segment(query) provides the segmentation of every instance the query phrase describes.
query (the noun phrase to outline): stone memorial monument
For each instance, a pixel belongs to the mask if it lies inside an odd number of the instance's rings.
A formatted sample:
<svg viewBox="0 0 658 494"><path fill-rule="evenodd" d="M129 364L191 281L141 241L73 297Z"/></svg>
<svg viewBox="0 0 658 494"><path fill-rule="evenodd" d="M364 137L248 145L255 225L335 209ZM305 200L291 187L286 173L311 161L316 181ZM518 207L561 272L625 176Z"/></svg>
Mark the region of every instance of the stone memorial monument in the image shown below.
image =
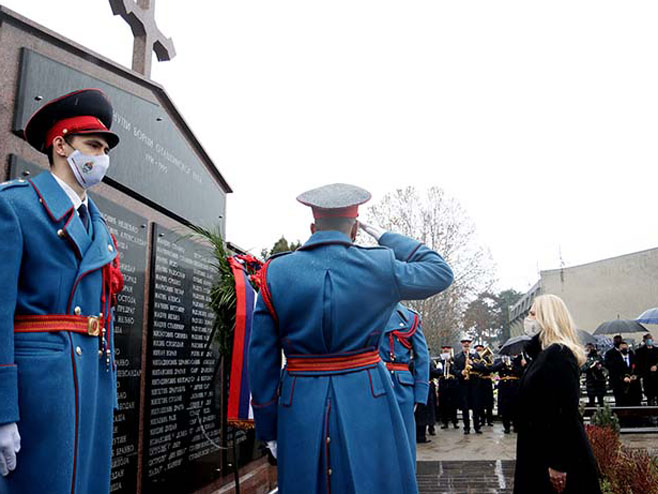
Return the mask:
<svg viewBox="0 0 658 494"><path fill-rule="evenodd" d="M111 492L120 494L189 493L210 493L231 480L227 457L222 453L221 392L222 379L217 346L212 336L213 313L208 307L208 291L214 277L207 251L188 237L190 224L219 228L224 236L226 200L231 188L185 122L162 86L149 79L152 51L161 61L174 57L173 42L159 31L153 17L154 0L110 0L112 12L125 18L136 37L131 71L5 8L0 5L0 179L29 178L49 167L45 156L34 151L23 138L23 129L31 114L46 101L80 88L99 88L105 92L115 108L112 130L120 136L121 145L111 152L112 164L103 183L93 189L93 196L117 240L125 287L118 300L115 335L117 351L119 408L115 415ZM270 474L263 460L249 466L251 480L241 492L256 488L267 493Z"/></svg>

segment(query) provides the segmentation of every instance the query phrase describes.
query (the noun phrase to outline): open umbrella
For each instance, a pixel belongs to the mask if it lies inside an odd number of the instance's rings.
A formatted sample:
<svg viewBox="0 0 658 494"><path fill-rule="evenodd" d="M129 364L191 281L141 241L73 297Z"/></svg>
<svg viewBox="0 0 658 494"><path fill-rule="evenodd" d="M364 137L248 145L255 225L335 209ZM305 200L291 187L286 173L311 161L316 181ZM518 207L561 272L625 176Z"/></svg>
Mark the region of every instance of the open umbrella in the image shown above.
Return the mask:
<svg viewBox="0 0 658 494"><path fill-rule="evenodd" d="M658 324L658 308L653 308L645 311L637 318L635 320L636 322L648 324Z"/></svg>
<svg viewBox="0 0 658 494"><path fill-rule="evenodd" d="M596 345L597 341L596 339L593 335L586 331L581 329L577 329L576 331L579 338L581 345L585 345L589 343Z"/></svg>
<svg viewBox="0 0 658 494"><path fill-rule="evenodd" d="M518 354L522 352L527 344L531 339L531 337L524 335L520 335L509 339L500 347L499 354L502 355L507 355L509 356Z"/></svg>
<svg viewBox="0 0 658 494"><path fill-rule="evenodd" d="M598 326L594 333L595 335L608 334L634 333L635 332L645 332L648 330L638 322L631 320L623 320L619 319L617 320L607 321Z"/></svg>

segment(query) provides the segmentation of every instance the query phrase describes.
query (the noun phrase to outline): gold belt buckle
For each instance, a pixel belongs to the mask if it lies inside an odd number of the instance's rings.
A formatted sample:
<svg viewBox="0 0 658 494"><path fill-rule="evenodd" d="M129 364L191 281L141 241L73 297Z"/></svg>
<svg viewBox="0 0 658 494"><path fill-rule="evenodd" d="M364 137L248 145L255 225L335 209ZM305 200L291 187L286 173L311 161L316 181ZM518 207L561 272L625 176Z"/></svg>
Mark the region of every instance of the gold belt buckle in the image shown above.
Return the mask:
<svg viewBox="0 0 658 494"><path fill-rule="evenodd" d="M100 325L99 318L95 316L91 316L89 317L88 318L88 328L87 326L88 335L93 336L99 336L100 332Z"/></svg>

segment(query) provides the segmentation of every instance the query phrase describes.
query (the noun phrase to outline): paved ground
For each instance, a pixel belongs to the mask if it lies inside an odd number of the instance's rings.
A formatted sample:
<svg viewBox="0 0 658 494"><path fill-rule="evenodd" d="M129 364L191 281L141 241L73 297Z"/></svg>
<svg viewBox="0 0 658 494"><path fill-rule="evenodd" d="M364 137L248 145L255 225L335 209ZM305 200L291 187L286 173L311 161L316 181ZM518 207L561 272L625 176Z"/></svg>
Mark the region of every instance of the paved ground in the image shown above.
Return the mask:
<svg viewBox="0 0 658 494"><path fill-rule="evenodd" d="M486 426L482 427L483 434L477 435L472 430L470 435L464 435L462 429L453 429L451 424L449 429L444 430L436 428L436 436L428 436L433 442L417 445L417 461L466 461L489 460L515 460L516 440L516 434L504 434L502 424L495 422L493 427Z"/></svg>
<svg viewBox="0 0 658 494"><path fill-rule="evenodd" d="M417 475L420 494L511 494L513 489L516 442L516 434L504 434L501 423L496 423L493 427L484 426L482 435L464 435L461 429L456 430L452 428L445 430L437 428L435 436L428 436L433 442L417 446ZM645 448L658 457L658 434L625 434L620 437L625 445L635 448Z"/></svg>
<svg viewBox="0 0 658 494"><path fill-rule="evenodd" d="M495 422L493 427L486 426L482 428L483 434L477 436L472 430L470 435L464 435L462 429L454 430L451 425L447 430L436 428L436 436L427 436L433 441L430 443L417 445L417 461L467 461L516 460L516 434L504 434L502 424ZM635 448L645 448L658 454L658 434L621 434L621 440L625 445Z"/></svg>
<svg viewBox="0 0 658 494"><path fill-rule="evenodd" d="M511 494L513 489L514 461L494 460L496 461L427 461L419 462L417 468L417 477L420 494Z"/></svg>

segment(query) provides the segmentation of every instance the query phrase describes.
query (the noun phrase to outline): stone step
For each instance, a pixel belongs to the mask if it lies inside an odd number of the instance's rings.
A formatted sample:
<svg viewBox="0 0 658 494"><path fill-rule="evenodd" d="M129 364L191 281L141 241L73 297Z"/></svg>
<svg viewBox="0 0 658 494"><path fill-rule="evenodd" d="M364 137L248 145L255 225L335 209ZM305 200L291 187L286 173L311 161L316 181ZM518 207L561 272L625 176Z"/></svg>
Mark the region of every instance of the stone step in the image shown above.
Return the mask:
<svg viewBox="0 0 658 494"><path fill-rule="evenodd" d="M420 494L512 494L515 462L506 460L494 460L490 461L422 461L417 463L417 477Z"/></svg>

